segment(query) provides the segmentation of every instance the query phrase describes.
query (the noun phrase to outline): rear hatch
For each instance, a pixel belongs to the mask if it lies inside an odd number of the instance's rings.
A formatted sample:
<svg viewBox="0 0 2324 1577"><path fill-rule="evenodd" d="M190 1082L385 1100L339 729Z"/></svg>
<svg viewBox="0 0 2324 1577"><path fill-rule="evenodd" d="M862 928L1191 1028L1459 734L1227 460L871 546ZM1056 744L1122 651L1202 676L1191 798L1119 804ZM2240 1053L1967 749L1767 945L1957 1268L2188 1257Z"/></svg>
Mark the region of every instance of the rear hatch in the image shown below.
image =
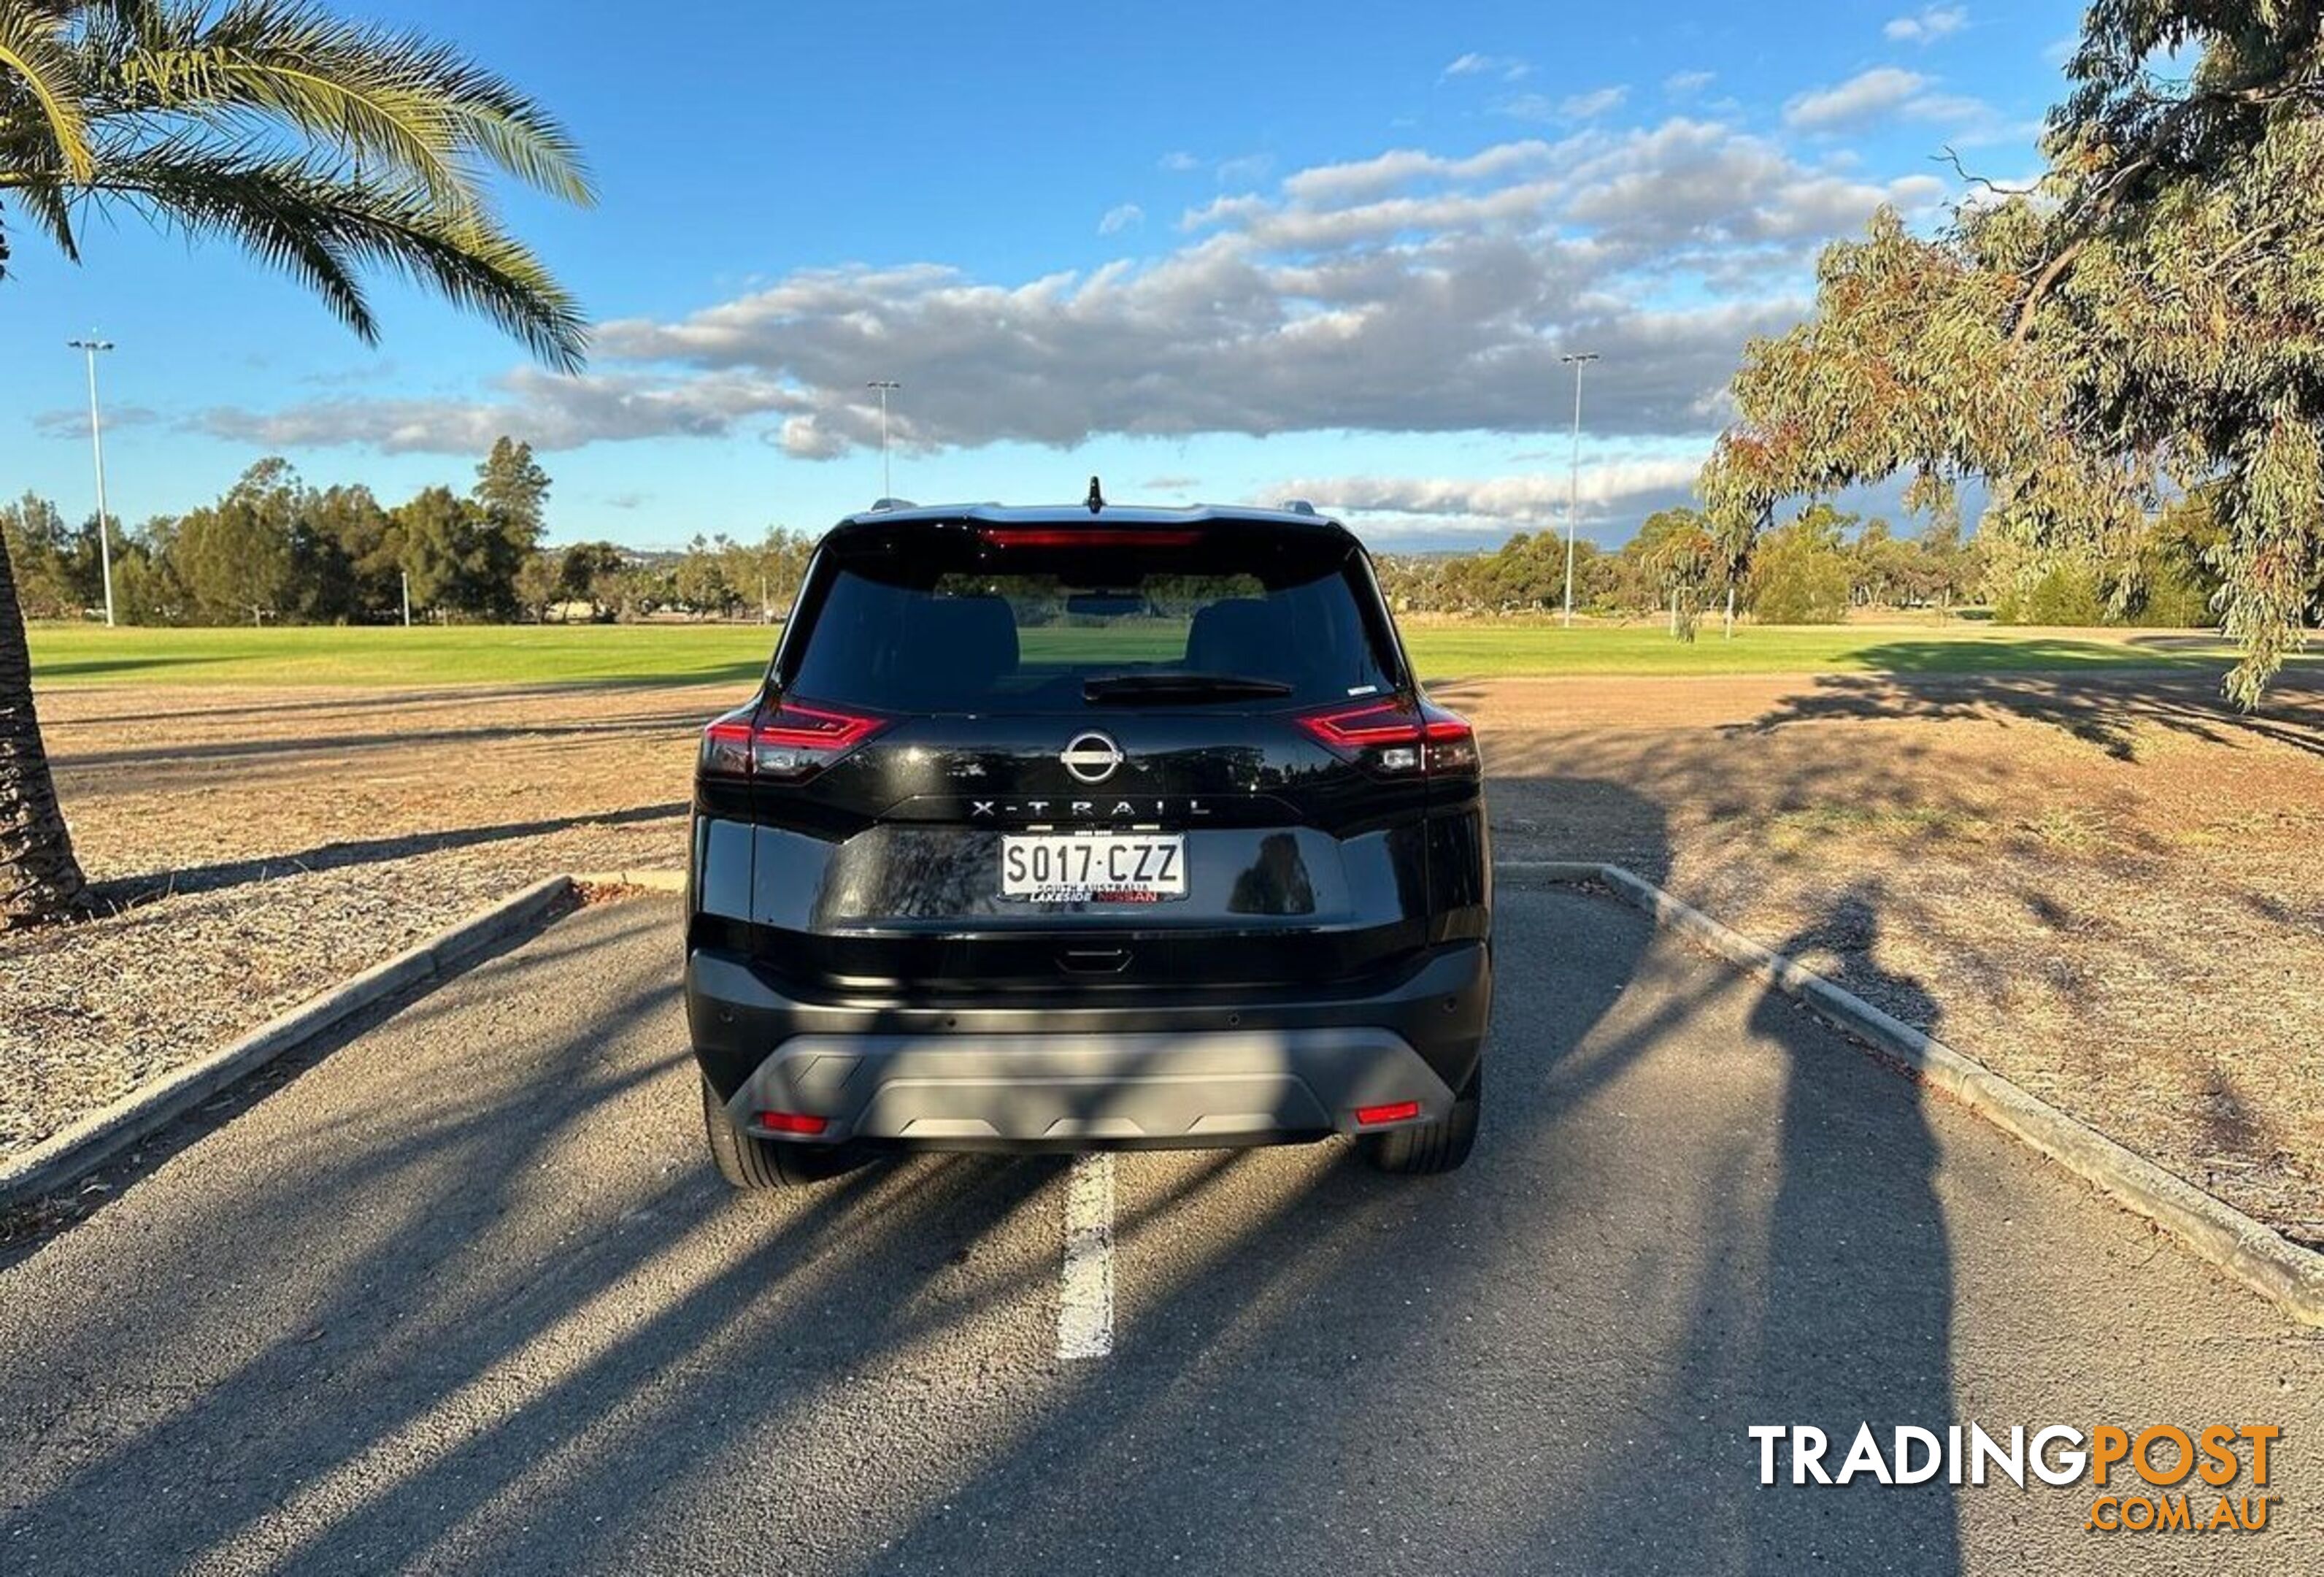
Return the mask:
<svg viewBox="0 0 2324 1577"><path fill-rule="evenodd" d="M1433 797L1476 777L1468 727L1417 695L1360 547L1334 524L1275 520L1022 524L969 518L852 522L825 539L761 698L706 733L696 800L704 820L750 828L696 857L750 862L747 923L729 938L796 989L838 994L954 995L1352 985L1406 960L1429 942L1426 819Z"/></svg>

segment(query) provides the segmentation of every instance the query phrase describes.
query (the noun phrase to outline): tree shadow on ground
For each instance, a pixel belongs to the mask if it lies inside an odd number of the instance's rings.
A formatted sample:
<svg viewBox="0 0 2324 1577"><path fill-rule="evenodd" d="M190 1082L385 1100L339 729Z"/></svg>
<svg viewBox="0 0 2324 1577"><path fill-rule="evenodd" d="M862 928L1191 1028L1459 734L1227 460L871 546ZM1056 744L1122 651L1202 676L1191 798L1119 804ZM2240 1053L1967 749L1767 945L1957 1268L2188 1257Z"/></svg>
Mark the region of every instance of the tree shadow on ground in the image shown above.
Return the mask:
<svg viewBox="0 0 2324 1577"><path fill-rule="evenodd" d="M115 659L74 659L34 661L32 677L36 691L44 681L59 678L88 679L161 667L181 668L230 660L223 656L141 656Z"/></svg>
<svg viewBox="0 0 2324 1577"><path fill-rule="evenodd" d="M513 740L535 740L550 748L560 741L659 735L678 739L703 725L709 715L706 710L687 709L591 721L544 715L535 718L449 727L331 734L286 733L276 736L175 743L155 738L114 749L51 751L50 762L61 772L93 771L127 767L135 769L141 783L149 784L173 768L200 763L262 763L273 759L321 755L353 759L434 745L471 746Z"/></svg>
<svg viewBox="0 0 2324 1577"><path fill-rule="evenodd" d="M383 838L337 841L295 853L182 868L164 872L105 881L92 890L97 901L121 910L171 897L210 891L303 873L329 871L549 835L582 827L623 826L683 819L690 807L685 801Z"/></svg>
<svg viewBox="0 0 2324 1577"><path fill-rule="evenodd" d="M1863 657L1882 673L1816 675L1810 692L1787 697L1747 727L1764 730L1801 723L1838 720L1950 719L2002 716L2052 726L2124 761L2135 760L2141 729L2153 728L2214 743L2256 738L2324 755L2324 681L2304 664L2287 669L2261 709L2244 713L2226 699L2219 687L2223 668L2210 662L2173 669L2128 670L2095 668L2063 673L1997 672L1969 675L1915 671L1914 642L1896 642L1869 649Z"/></svg>
<svg viewBox="0 0 2324 1577"><path fill-rule="evenodd" d="M650 678L511 683L490 682L419 687L347 688L317 685L317 694L302 695L281 686L221 684L190 687L204 698L243 689L266 692L270 699L196 706L180 705L182 697L169 691L147 692L149 705L117 712L62 715L55 724L59 730L116 724L152 725L159 715L171 719L265 718L314 715L384 713L396 717L432 708L470 708L547 701L588 701L639 693L756 683L763 675L762 666L742 673L718 672L704 677ZM42 698L49 706L79 700L80 692L67 689ZM124 691L115 686L104 691L108 698L120 698ZM706 706L705 715L719 708Z"/></svg>

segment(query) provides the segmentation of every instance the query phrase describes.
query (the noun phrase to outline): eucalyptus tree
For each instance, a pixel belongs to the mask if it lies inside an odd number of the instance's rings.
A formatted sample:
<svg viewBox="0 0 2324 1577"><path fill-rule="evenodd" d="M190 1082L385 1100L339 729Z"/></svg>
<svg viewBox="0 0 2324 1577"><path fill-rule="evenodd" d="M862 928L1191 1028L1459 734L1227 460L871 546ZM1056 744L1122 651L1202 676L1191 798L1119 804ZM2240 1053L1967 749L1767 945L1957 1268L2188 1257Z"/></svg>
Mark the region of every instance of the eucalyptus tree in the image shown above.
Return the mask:
<svg viewBox="0 0 2324 1577"><path fill-rule="evenodd" d="M553 369L577 370L586 350L586 325L577 302L495 214L494 178L503 176L576 204L594 198L570 133L539 103L449 46L416 33L344 19L300 0L0 0L0 285L11 282L11 251L32 233L77 261L91 215L131 215L198 240L223 240L299 281L366 343L380 332L364 281L381 271L415 281L499 326ZM0 927L51 917L78 906L86 890L40 738L25 635L4 546L0 546Z"/></svg>
<svg viewBox="0 0 2324 1577"><path fill-rule="evenodd" d="M1832 245L1820 262L1816 316L1784 337L1753 343L1734 386L1741 420L1718 444L1701 487L1722 530L1752 530L1776 500L1910 472L1916 499L1942 502L1962 478L1985 477L1992 488L1985 529L2015 541L2034 568L2071 558L2101 563L2124 596L2137 593L2136 549L2146 515L2190 488L2211 489L2219 512L2217 613L2243 656L2227 684L2239 703L2255 704L2288 654L2301 646L2324 553L2324 63L2319 7L2306 0L2095 0L2067 70L2072 90L2047 123L2044 176L2027 190L1980 186L1936 234L1914 235L1890 211L1877 216L1865 239Z"/></svg>

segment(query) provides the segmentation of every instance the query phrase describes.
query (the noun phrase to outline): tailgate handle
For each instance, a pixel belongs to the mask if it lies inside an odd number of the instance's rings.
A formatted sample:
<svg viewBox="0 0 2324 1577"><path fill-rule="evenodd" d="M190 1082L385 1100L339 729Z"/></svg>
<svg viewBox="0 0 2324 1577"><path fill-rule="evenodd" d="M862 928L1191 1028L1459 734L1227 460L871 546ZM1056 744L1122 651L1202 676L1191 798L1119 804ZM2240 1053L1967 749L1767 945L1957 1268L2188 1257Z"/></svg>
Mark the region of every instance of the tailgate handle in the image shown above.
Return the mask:
<svg viewBox="0 0 2324 1577"><path fill-rule="evenodd" d="M1058 957L1060 967L1069 973L1091 974L1105 974L1119 973L1126 968L1130 959L1130 950L1123 948L1082 948L1064 950Z"/></svg>

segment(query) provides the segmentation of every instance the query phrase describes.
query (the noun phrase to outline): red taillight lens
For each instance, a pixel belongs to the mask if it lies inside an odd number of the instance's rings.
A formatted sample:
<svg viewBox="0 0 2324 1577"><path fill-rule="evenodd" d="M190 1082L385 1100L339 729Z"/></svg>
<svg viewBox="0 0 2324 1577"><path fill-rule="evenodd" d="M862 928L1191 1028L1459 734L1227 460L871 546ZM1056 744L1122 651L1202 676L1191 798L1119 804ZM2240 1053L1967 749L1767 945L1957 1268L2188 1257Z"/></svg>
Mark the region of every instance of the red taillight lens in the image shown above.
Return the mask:
<svg viewBox="0 0 2324 1577"><path fill-rule="evenodd" d="M761 779L787 782L799 781L823 770L886 727L890 720L786 700L761 713L742 711L714 721L705 731L700 758L701 771L709 776Z"/></svg>
<svg viewBox="0 0 2324 1577"><path fill-rule="evenodd" d="M821 1116L792 1112L763 1111L754 1113L757 1125L766 1131L807 1137L819 1136L828 1128L828 1119Z"/></svg>
<svg viewBox="0 0 2324 1577"><path fill-rule="evenodd" d="M853 748L885 725L884 720L861 715L844 713L787 701L779 703L774 711L761 719L754 732L754 741L761 751L770 746L839 752Z"/></svg>
<svg viewBox="0 0 2324 1577"><path fill-rule="evenodd" d="M1008 528L990 527L980 530L980 537L991 546L1012 549L1067 549L1089 547L1136 547L1180 548L1194 545L1203 534L1198 530L1105 528Z"/></svg>
<svg viewBox="0 0 2324 1577"><path fill-rule="evenodd" d="M1353 1113L1358 1127L1372 1127L1409 1120L1420 1117L1422 1107L1417 1100L1356 1108Z"/></svg>
<svg viewBox="0 0 2324 1577"><path fill-rule="evenodd" d="M1375 745L1417 742L1421 735L1421 719L1394 703L1368 703L1363 706L1306 715L1298 719L1302 726L1326 745L1356 749Z"/></svg>
<svg viewBox="0 0 2324 1577"><path fill-rule="evenodd" d="M1342 758L1390 774L1469 770L1478 765L1473 730L1464 719L1424 699L1415 712L1396 702L1370 702L1298 716L1300 726Z"/></svg>

